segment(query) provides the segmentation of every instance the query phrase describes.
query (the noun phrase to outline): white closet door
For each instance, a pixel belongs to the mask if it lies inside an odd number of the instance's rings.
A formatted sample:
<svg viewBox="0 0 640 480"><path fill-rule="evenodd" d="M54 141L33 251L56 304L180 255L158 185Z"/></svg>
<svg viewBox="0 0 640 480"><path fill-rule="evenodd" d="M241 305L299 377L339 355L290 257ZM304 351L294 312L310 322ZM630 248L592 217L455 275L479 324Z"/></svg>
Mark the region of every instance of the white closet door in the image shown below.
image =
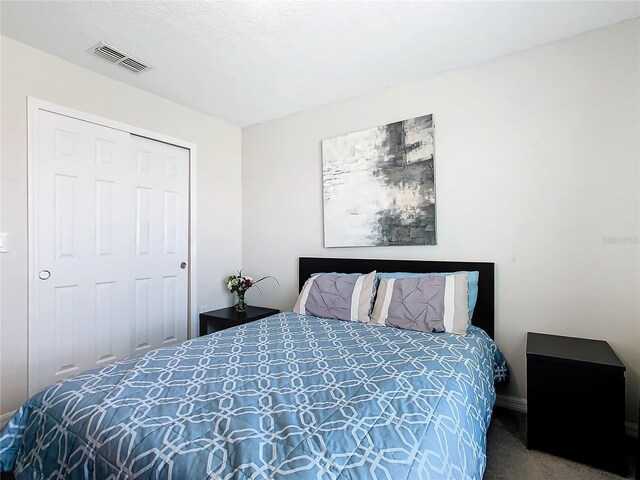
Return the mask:
<svg viewBox="0 0 640 480"><path fill-rule="evenodd" d="M134 260L130 266L129 273L134 276L133 298L134 304L134 321L132 325L132 352L136 353L180 340L186 339L188 318L187 298L188 286L186 263L188 256L188 218L189 153L186 149L131 135L130 150L132 177L135 181L135 205Z"/></svg>
<svg viewBox="0 0 640 480"><path fill-rule="evenodd" d="M132 136L128 133L68 117L39 110L36 122L35 156L32 161L32 231L35 272L29 330L29 394L33 393L58 380L133 354L186 338L187 318L187 269L180 269L180 263L187 260L188 236L188 150Z"/></svg>

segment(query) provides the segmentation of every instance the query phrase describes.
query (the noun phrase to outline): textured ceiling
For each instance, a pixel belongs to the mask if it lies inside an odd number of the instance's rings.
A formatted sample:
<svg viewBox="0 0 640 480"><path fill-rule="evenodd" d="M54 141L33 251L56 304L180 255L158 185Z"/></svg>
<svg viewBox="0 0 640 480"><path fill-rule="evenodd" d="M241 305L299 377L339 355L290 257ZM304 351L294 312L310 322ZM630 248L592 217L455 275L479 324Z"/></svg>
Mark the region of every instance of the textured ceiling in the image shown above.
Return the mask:
<svg viewBox="0 0 640 480"><path fill-rule="evenodd" d="M241 126L246 126L386 87L412 81L436 73L560 39L640 15L640 3L607 1L529 2L389 2L283 1L244 2L140 1L118 2L86 1L1 1L1 28L3 34L119 80ZM136 75L89 54L84 50L102 40L154 66L153 70Z"/></svg>

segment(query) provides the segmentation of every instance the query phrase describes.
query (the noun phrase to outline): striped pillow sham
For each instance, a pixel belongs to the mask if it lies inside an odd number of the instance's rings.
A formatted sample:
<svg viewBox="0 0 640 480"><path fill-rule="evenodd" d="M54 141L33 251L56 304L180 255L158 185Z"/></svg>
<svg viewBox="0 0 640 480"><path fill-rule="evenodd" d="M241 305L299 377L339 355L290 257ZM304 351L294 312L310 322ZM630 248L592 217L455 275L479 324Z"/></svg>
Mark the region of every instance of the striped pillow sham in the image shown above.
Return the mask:
<svg viewBox="0 0 640 480"><path fill-rule="evenodd" d="M462 335L466 334L469 323L468 296L468 273L456 273L451 275L402 278L382 278L378 287L377 297L371 319L373 323L426 332L448 332Z"/></svg>
<svg viewBox="0 0 640 480"><path fill-rule="evenodd" d="M381 278L400 278L411 277L434 276L444 276L456 273L467 273L468 277L468 300L470 321L473 322L473 314L477 300L478 295L479 271L460 271L456 272L436 273L435 272L427 273L395 272L378 272L376 276L376 280L378 283Z"/></svg>
<svg viewBox="0 0 640 480"><path fill-rule="evenodd" d="M365 322L369 322L370 305L374 286L376 271L363 275L344 275L329 273L314 275L306 281L293 309L295 313L327 318L334 318L342 320Z"/></svg>

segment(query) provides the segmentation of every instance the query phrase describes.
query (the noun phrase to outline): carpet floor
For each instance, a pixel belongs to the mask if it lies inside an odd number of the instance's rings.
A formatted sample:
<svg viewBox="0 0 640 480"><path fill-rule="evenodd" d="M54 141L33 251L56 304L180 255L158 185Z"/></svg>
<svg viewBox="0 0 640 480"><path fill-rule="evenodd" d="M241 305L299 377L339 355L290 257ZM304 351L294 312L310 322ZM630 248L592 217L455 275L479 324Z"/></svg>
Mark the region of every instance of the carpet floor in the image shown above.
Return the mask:
<svg viewBox="0 0 640 480"><path fill-rule="evenodd" d="M635 479L636 460L635 455L636 449L634 440L628 439L627 452L629 470L627 478L535 450L526 450L526 415L497 407L496 406L487 438L487 466L483 480L604 480L628 478Z"/></svg>

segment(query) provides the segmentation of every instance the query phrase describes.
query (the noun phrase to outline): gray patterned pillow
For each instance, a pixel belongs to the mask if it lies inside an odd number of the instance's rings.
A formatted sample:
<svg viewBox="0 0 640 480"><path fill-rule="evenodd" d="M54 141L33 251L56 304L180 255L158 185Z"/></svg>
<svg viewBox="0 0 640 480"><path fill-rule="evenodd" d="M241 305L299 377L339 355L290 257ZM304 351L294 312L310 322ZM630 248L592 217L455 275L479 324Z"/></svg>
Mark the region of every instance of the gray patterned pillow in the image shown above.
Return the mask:
<svg viewBox="0 0 640 480"><path fill-rule="evenodd" d="M381 279L371 321L379 324L414 330L429 332L441 332L445 331L465 335L469 323L468 300L468 276L465 272L442 276L419 277L405 278L385 278Z"/></svg>
<svg viewBox="0 0 640 480"><path fill-rule="evenodd" d="M293 309L294 313L314 315L318 317L365 322L369 321L370 302L372 296L376 271L363 275L318 274L313 276L305 283Z"/></svg>

